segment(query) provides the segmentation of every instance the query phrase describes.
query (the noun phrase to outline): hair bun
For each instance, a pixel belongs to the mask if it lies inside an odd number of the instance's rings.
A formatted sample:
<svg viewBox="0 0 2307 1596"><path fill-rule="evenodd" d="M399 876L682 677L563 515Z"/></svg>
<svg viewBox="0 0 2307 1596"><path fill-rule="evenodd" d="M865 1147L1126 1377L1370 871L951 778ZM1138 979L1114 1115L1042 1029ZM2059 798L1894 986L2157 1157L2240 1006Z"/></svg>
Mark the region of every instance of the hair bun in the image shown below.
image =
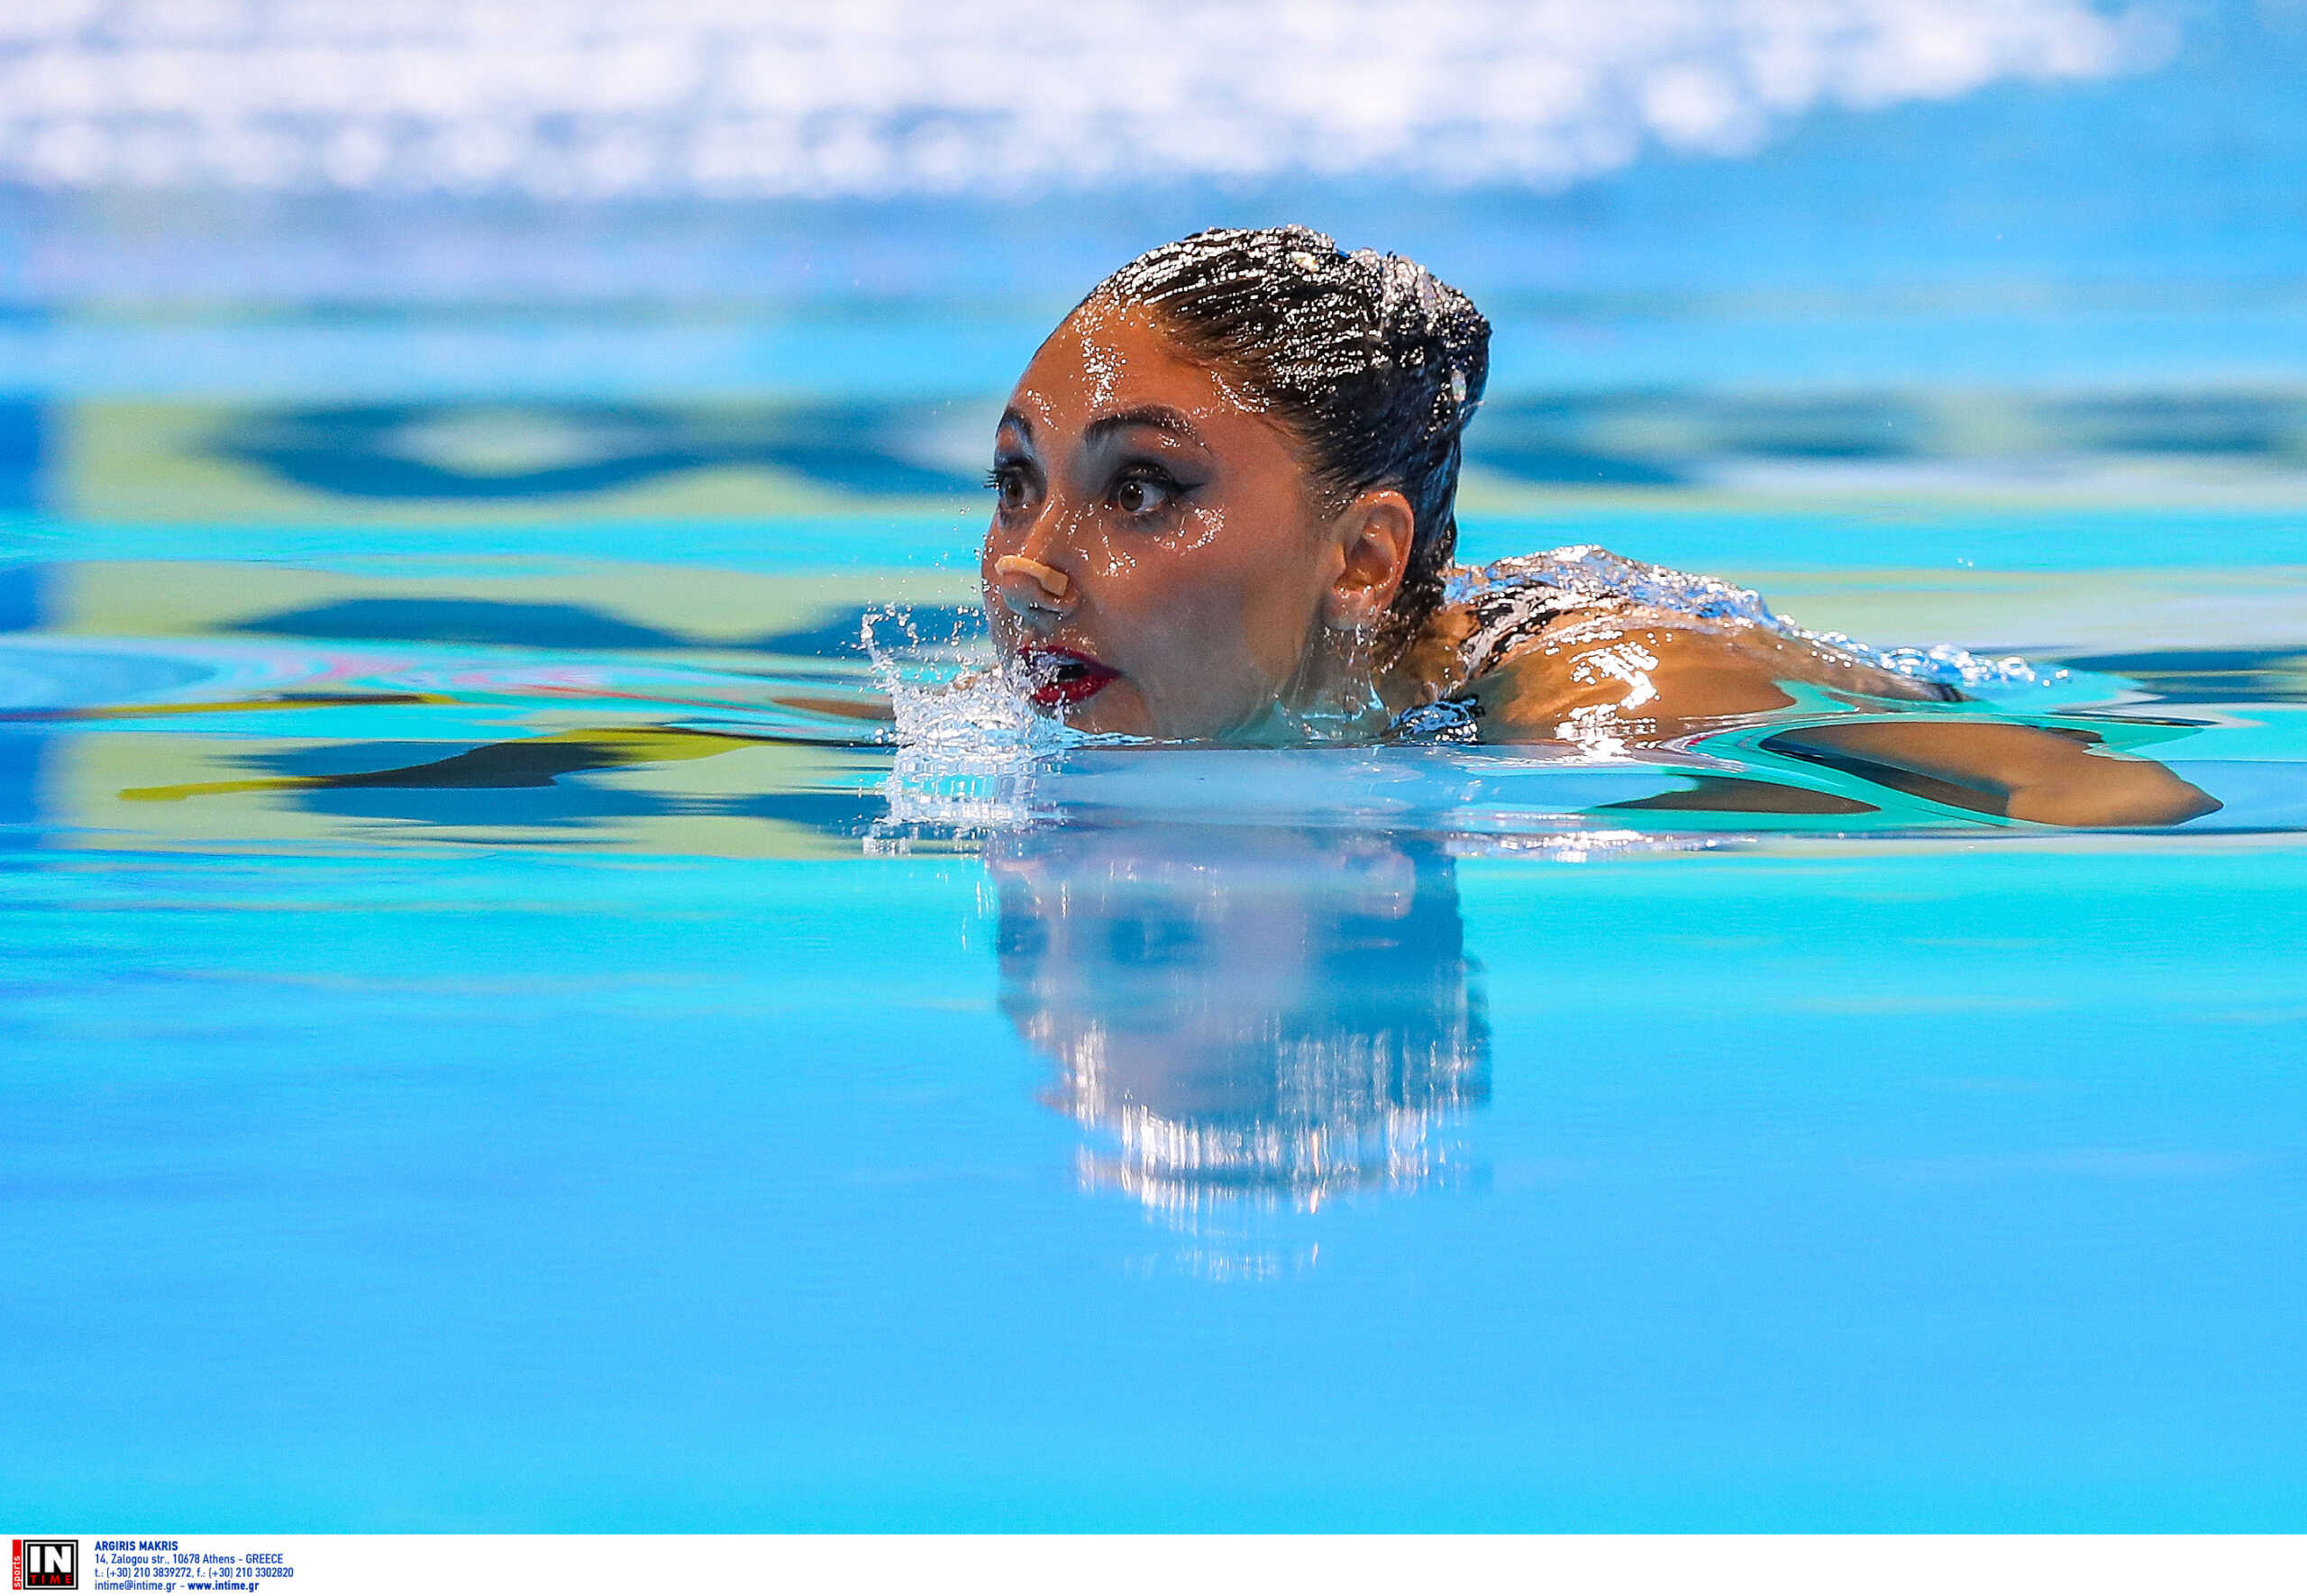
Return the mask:
<svg viewBox="0 0 2307 1596"><path fill-rule="evenodd" d="M1368 282L1375 307L1373 332L1394 364L1413 381L1432 384L1431 425L1461 429L1479 404L1486 384L1490 326L1470 298L1412 260L1364 249L1343 258Z"/></svg>

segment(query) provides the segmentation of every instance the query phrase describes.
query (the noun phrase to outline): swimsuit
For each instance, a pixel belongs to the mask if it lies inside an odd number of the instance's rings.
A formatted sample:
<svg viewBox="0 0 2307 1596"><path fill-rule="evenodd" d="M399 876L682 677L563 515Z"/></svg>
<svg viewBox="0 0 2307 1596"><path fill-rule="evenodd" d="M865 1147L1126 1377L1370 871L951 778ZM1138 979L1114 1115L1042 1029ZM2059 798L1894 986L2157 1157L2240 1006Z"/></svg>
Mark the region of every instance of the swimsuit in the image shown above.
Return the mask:
<svg viewBox="0 0 2307 1596"><path fill-rule="evenodd" d="M1471 627L1457 647L1465 682L1470 684L1497 668L1509 656L1534 642L1555 623L1572 612L1622 607L1626 600L1571 592L1535 577L1483 588L1456 601L1467 615Z"/></svg>
<svg viewBox="0 0 2307 1596"><path fill-rule="evenodd" d="M1497 668L1507 657L1530 644L1556 622L1573 612L1624 608L1628 597L1606 586L1597 575L1560 556L1579 550L1509 559L1453 574L1444 602L1465 613L1470 629L1456 646L1465 682L1469 685Z"/></svg>
<svg viewBox="0 0 2307 1596"><path fill-rule="evenodd" d="M1923 701L1959 701L1965 696L1954 685L1887 665L1839 637L1809 634L1768 608L1758 594L1718 578L1694 575L1624 559L1591 545L1574 545L1454 571L1446 585L1444 602L1465 612L1470 628L1456 648L1467 687L1541 637L1554 625L1572 613L1619 611L1637 606L1739 627L1750 627L1846 653L1857 652L1854 663L1888 670Z"/></svg>

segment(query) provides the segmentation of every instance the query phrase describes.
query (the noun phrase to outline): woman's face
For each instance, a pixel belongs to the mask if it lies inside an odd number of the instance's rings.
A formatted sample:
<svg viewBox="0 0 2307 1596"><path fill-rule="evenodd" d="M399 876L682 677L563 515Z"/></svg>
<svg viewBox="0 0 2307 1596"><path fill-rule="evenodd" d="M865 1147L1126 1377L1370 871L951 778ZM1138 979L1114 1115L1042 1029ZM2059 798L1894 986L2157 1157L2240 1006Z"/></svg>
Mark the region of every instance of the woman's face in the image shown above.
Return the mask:
<svg viewBox="0 0 2307 1596"><path fill-rule="evenodd" d="M1246 727L1291 694L1336 606L1332 592L1348 561L1331 515L1315 499L1298 443L1222 376L1188 360L1147 312L1090 304L1075 313L1044 344L1017 386L997 434L994 483L998 497L982 551L981 573L994 641L1043 708L1081 729L1181 739L1221 737Z"/></svg>

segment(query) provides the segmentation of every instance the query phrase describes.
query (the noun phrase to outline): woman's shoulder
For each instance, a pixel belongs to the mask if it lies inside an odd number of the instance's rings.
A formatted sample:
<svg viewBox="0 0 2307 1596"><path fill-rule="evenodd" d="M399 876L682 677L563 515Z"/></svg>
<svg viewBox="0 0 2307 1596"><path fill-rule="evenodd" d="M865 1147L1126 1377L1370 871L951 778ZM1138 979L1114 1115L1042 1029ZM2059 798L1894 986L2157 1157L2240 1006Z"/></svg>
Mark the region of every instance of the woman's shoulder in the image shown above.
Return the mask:
<svg viewBox="0 0 2307 1596"><path fill-rule="evenodd" d="M1441 660L1449 675L1428 674L1443 696L1473 699L1493 733L1517 725L1554 727L1598 713L1616 718L1634 714L1667 723L1769 711L1792 703L1782 684L1799 681L1874 698L1937 698L1943 694L1800 632L1768 609L1757 594L1726 581L1627 560L1591 545L1578 545L1456 573L1427 635L1428 661Z"/></svg>
<svg viewBox="0 0 2307 1596"><path fill-rule="evenodd" d="M1678 576L1659 567L1641 567L1592 545L1573 545L1453 571L1441 605L1419 638L1430 677L1448 679L1461 688L1488 676L1580 616L1624 611L1633 601L1627 579L1637 576Z"/></svg>

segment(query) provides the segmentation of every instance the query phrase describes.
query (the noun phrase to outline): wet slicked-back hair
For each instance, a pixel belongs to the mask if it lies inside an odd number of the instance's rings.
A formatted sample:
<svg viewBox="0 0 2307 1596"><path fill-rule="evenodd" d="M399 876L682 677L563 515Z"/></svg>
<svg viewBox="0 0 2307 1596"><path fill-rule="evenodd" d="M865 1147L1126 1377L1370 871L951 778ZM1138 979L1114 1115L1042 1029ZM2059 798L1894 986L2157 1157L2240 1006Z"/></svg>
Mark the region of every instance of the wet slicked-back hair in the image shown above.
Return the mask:
<svg viewBox="0 0 2307 1596"><path fill-rule="evenodd" d="M1490 325L1470 300L1413 261L1365 250L1342 252L1329 236L1302 226L1208 230L1146 252L1105 278L1082 302L1148 309L1190 355L1225 373L1295 435L1308 452L1317 491L1341 505L1369 488L1394 488L1406 497L1416 518L1412 550L1385 630L1405 642L1438 606L1455 548L1454 503L1464 427L1481 400L1486 384Z"/></svg>

